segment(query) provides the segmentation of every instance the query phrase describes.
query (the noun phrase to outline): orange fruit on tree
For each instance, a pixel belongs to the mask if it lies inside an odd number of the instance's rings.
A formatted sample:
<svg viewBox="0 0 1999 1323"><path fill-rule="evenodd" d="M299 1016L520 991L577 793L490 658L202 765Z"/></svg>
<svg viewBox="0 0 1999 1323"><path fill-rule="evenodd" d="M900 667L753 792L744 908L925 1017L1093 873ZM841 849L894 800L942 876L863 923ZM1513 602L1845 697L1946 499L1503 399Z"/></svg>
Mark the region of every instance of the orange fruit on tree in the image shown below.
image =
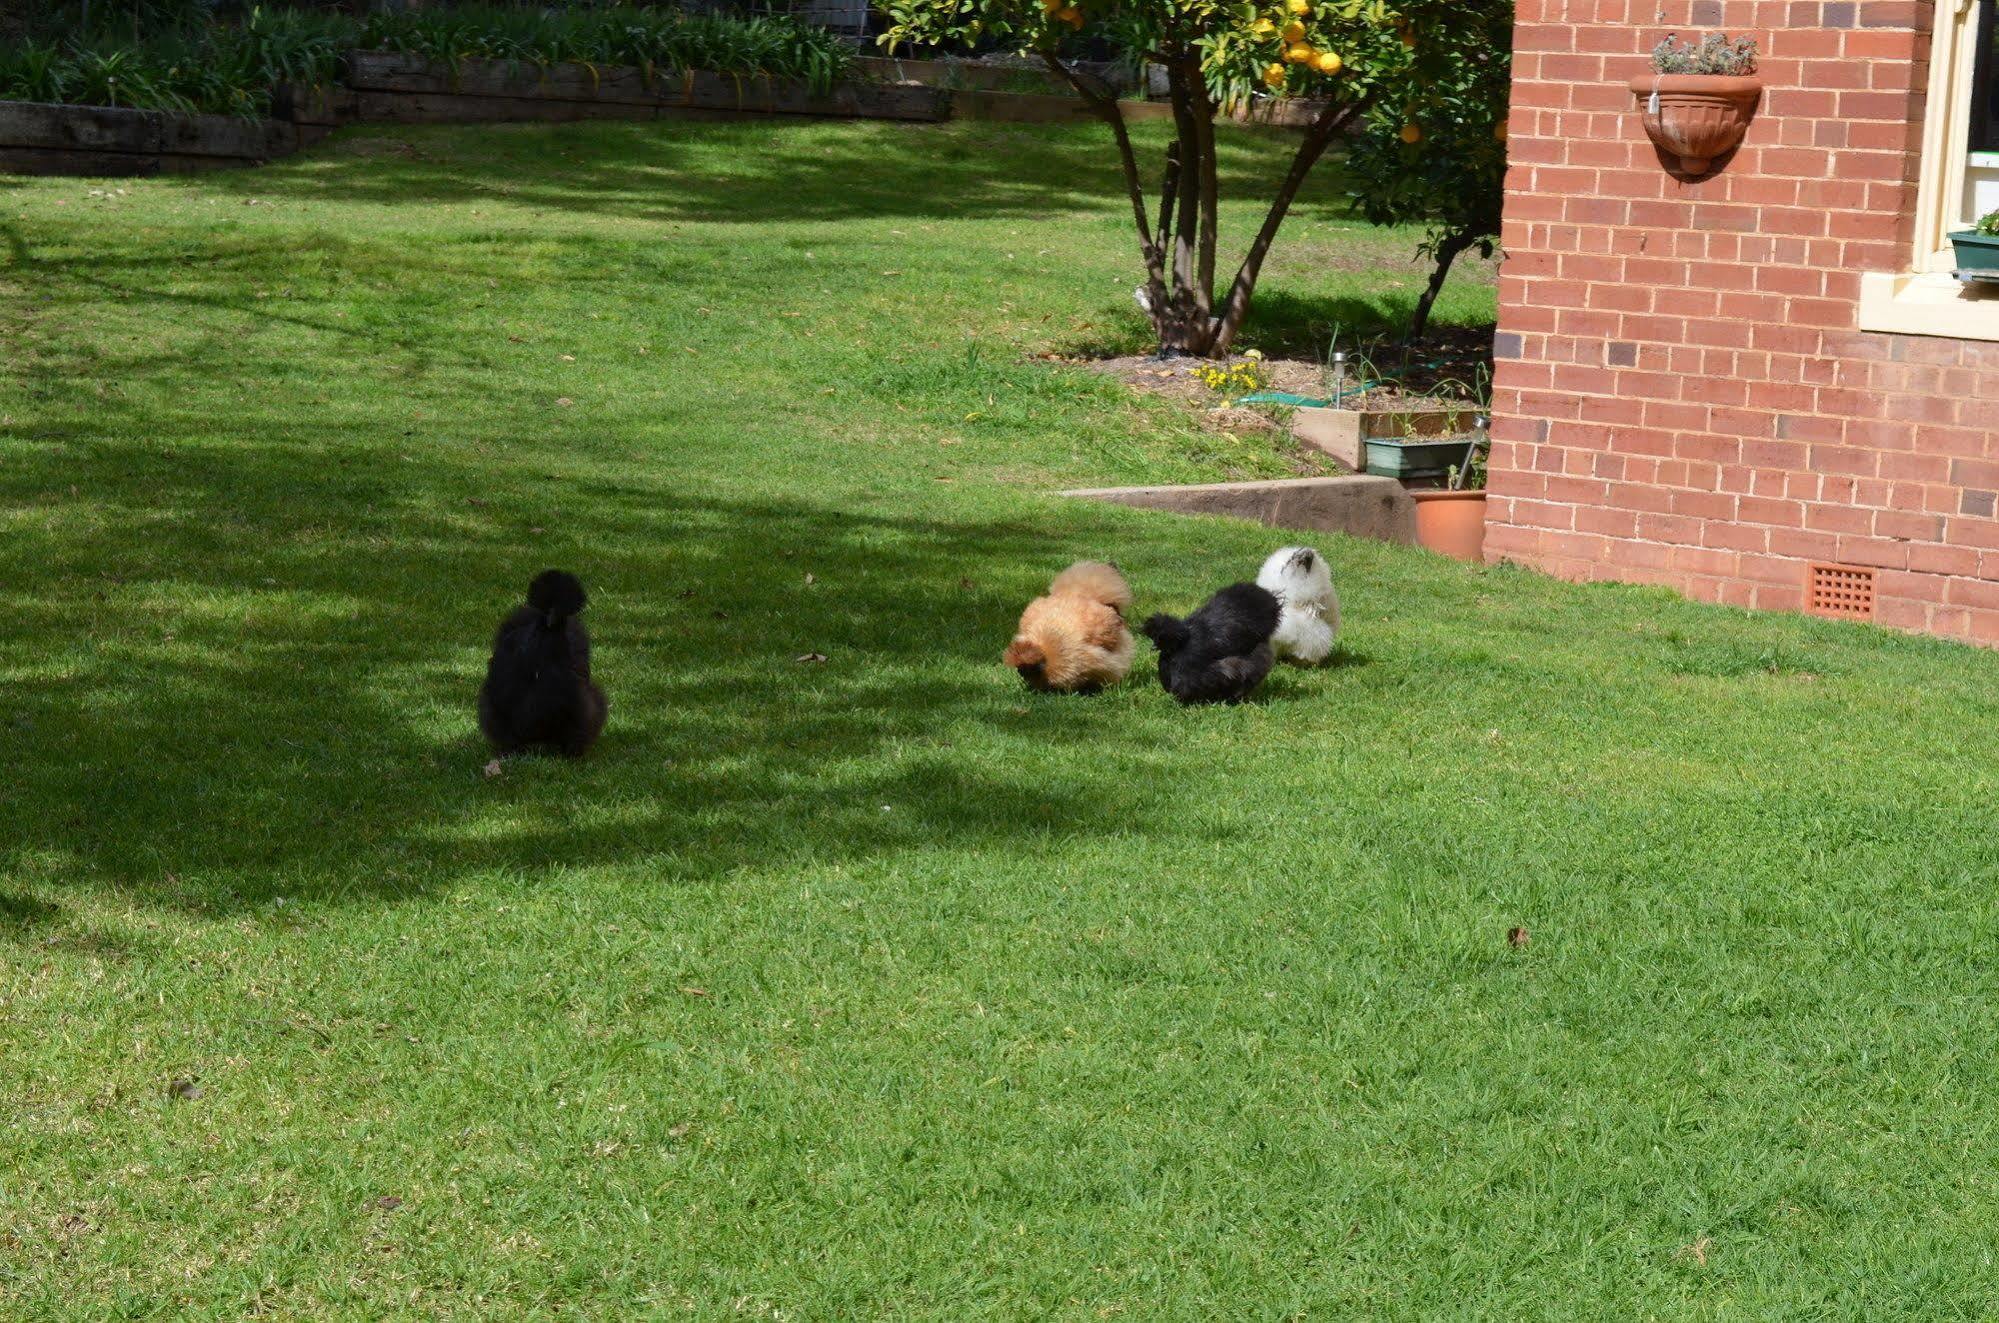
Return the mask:
<svg viewBox="0 0 1999 1323"><path fill-rule="evenodd" d="M1320 74L1335 75L1339 73L1343 67L1343 62L1341 56L1335 52L1328 51L1318 54L1314 62L1314 66Z"/></svg>
<svg viewBox="0 0 1999 1323"><path fill-rule="evenodd" d="M1305 64L1314 59L1316 53L1309 45L1295 44L1286 49L1285 58L1287 62L1297 64Z"/></svg>
<svg viewBox="0 0 1999 1323"><path fill-rule="evenodd" d="M1311 14L1311 6L1308 0L1286 0L1285 8L1286 12L1301 18Z"/></svg>
<svg viewBox="0 0 1999 1323"><path fill-rule="evenodd" d="M1305 37L1305 28L1301 23L1291 22L1284 27L1281 34L1283 41L1290 45L1302 42Z"/></svg>
<svg viewBox="0 0 1999 1323"><path fill-rule="evenodd" d="M1066 5L1055 12L1056 20L1066 23L1074 29L1080 29L1083 24L1083 16L1077 8L1071 5Z"/></svg>
<svg viewBox="0 0 1999 1323"><path fill-rule="evenodd" d="M1423 135L1420 127L1412 121L1406 123L1402 128L1399 135L1402 142L1413 145L1421 140Z"/></svg>
<svg viewBox="0 0 1999 1323"><path fill-rule="evenodd" d="M1494 125L1493 135L1496 140L1503 143L1508 140L1508 127L1506 121L1501 121Z"/></svg>
<svg viewBox="0 0 1999 1323"><path fill-rule="evenodd" d="M1266 85L1274 89L1284 86L1286 79L1286 73L1285 66L1280 63L1274 63L1267 66L1263 73L1262 78Z"/></svg>

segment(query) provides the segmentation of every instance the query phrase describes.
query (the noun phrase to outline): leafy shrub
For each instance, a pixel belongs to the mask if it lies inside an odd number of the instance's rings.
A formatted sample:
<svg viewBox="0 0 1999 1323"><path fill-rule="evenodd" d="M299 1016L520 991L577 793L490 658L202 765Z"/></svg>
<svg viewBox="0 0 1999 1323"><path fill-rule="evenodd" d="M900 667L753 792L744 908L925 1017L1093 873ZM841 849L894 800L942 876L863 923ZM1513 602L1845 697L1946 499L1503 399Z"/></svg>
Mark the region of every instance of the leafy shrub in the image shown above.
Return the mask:
<svg viewBox="0 0 1999 1323"><path fill-rule="evenodd" d="M520 10L490 4L443 9L377 13L366 19L358 43L362 48L398 51L449 64L472 59L514 60L543 66L564 62L635 66L648 74L691 70L802 79L823 92L850 69L849 47L823 28L785 16L690 15L674 9L626 6L562 11Z"/></svg>
<svg viewBox="0 0 1999 1323"><path fill-rule="evenodd" d="M1752 37L1729 38L1719 33L1710 33L1697 44L1670 33L1653 48L1652 58L1655 71L1664 74L1745 75L1757 71L1757 45Z"/></svg>
<svg viewBox="0 0 1999 1323"><path fill-rule="evenodd" d="M1999 237L1999 210L1995 210L1980 218L1974 226L1975 232L1981 235Z"/></svg>
<svg viewBox="0 0 1999 1323"><path fill-rule="evenodd" d="M561 62L638 66L650 76L689 70L801 79L822 93L849 72L850 48L824 29L786 16L689 15L675 9L622 5L564 10L511 8L497 5L373 14L364 18L300 9L254 7L233 23L142 20L142 4L128 6L85 28L73 24L39 40L0 43L0 99L256 116L266 112L276 85L320 86L336 78L342 56L352 49L392 50L452 65L468 59L498 59L546 66ZM187 5L164 5L161 12L205 13L208 6L192 0Z"/></svg>

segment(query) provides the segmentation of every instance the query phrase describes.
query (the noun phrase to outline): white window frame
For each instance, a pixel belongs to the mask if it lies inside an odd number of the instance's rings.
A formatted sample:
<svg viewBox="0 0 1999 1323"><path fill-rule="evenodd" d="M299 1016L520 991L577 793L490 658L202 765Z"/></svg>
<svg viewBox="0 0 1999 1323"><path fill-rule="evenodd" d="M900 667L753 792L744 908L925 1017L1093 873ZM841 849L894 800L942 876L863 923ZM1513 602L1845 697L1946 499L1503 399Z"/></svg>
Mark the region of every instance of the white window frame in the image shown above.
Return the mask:
<svg viewBox="0 0 1999 1323"><path fill-rule="evenodd" d="M1914 240L1906 272L1862 274L1858 325L1861 330L1999 341L1999 286L1961 283L1954 276L1955 260L1947 232L1961 227L1955 218L1962 210L1981 4L1999 4L1999 0L1936 0Z"/></svg>

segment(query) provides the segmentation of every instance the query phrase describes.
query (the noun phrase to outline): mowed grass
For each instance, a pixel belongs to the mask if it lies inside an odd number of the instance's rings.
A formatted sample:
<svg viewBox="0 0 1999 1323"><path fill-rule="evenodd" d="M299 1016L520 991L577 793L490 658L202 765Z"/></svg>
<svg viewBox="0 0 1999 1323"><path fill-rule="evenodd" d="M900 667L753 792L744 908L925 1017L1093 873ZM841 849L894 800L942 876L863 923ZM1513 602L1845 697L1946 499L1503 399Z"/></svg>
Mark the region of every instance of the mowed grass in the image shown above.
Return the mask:
<svg viewBox="0 0 1999 1323"><path fill-rule="evenodd" d="M1273 531L1066 502L1059 486L1283 473L1287 457L1030 353L1134 340L1126 217L1094 129L680 124L357 133L258 173L118 184L8 180L0 227L0 1312L10 1317L1559 1318L1985 1317L1994 1298L1995 996L1999 659L1946 645L1324 538L1348 613L1341 665L1277 674L1252 705L1180 710L1151 673L1092 700L1028 695L997 660L1019 606L1074 556L1116 557L1148 610L1188 608L1280 543ZM471 709L492 625L545 565L583 574L612 724L589 761L519 760L489 780ZM1258 332L1267 342L1397 314L1417 293L1409 236L1355 228L1328 174L1279 247ZM1280 170L1281 138L1229 135L1231 187ZM1447 296L1447 321L1491 316L1477 272Z"/></svg>

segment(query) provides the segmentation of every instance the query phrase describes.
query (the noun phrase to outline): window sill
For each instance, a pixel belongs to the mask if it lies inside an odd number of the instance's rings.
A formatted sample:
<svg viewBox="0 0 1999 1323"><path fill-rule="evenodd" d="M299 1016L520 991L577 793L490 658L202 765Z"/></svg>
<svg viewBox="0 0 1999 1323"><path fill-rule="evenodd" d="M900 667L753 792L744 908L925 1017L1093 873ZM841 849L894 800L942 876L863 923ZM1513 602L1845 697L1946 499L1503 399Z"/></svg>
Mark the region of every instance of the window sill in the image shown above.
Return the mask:
<svg viewBox="0 0 1999 1323"><path fill-rule="evenodd" d="M1968 285L1947 274L1899 275L1866 272L1861 278L1858 324L1860 330L1999 342L1999 285Z"/></svg>

